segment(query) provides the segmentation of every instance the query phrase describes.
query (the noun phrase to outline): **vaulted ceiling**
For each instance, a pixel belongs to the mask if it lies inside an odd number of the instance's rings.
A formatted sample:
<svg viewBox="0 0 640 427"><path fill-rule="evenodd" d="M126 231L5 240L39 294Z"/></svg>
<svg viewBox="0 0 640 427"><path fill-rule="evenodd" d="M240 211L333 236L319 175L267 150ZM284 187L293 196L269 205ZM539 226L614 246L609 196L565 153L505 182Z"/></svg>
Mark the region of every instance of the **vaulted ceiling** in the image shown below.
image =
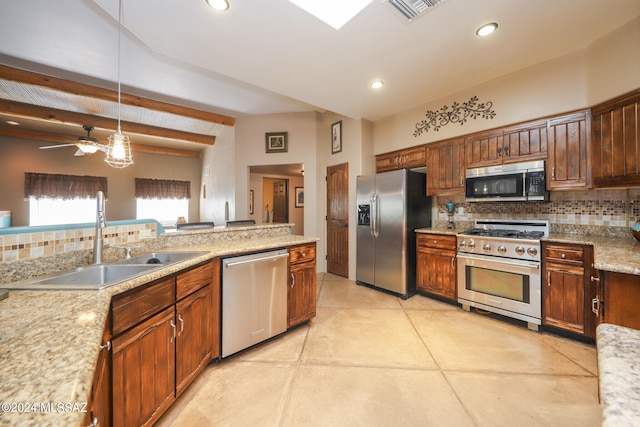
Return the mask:
<svg viewBox="0 0 640 427"><path fill-rule="evenodd" d="M231 8L225 13L214 12L203 0L123 0L121 60L122 92L232 118L248 115L309 111L329 111L353 118L362 118L374 121L507 74L582 49L640 15L639 0L537 0L446 0L410 23L382 0L374 0L338 31L286 0L230 0ZM0 1L0 64L112 90L116 89L118 56L118 0L34 0ZM161 126L215 137L222 123L189 123L184 130L164 116ZM500 28L488 38L477 38L475 30L486 22L497 22ZM123 113L123 120L141 122L145 112L133 108ZM113 108L82 102L87 115L94 109L111 110L104 115L113 118ZM0 87L0 99L17 101L17 92ZM382 79L386 84L377 92L369 86L373 79ZM147 125L160 126L154 117ZM17 102L34 103L33 98Z"/></svg>

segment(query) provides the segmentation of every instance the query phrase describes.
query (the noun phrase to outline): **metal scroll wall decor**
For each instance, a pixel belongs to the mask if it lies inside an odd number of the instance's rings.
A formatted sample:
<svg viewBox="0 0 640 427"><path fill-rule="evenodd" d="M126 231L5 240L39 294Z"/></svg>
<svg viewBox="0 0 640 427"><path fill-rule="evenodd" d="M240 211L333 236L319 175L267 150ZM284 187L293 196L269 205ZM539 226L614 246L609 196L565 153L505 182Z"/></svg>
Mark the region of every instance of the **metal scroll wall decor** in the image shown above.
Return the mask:
<svg viewBox="0 0 640 427"><path fill-rule="evenodd" d="M416 123L416 129L414 132L414 137L417 137L423 133L429 131L432 127L434 131L439 131L440 127L453 123L458 123L462 126L469 118L476 119L479 117L485 119L493 119L496 115L495 111L491 109L493 105L492 101L479 103L477 96L473 96L469 101L462 103L454 102L450 107L445 105L439 111L429 111L425 114L426 119Z"/></svg>

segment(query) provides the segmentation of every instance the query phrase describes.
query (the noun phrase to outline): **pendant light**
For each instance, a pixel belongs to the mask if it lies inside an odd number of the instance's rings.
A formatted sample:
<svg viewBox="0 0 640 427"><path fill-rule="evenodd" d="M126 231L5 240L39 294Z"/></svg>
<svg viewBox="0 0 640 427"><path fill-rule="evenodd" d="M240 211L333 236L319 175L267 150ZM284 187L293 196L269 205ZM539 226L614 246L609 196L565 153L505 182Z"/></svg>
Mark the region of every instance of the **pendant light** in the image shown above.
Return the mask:
<svg viewBox="0 0 640 427"><path fill-rule="evenodd" d="M121 119L121 93L120 70L121 31L122 11L122 0L119 0L118 23L118 73L117 77L118 83L118 116L117 129L115 133L108 137L108 144L107 153L105 159L106 163L115 168L124 168L134 163L133 162L129 137L122 134L120 125Z"/></svg>

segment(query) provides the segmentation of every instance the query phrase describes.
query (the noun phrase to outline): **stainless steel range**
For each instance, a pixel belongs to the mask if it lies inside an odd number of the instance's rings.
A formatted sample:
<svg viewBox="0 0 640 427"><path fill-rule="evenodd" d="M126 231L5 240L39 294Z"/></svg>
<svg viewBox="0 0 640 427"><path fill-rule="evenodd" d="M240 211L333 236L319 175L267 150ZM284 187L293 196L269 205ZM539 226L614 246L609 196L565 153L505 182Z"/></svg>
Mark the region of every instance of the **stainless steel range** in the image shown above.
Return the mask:
<svg viewBox="0 0 640 427"><path fill-rule="evenodd" d="M457 235L458 259L457 277L458 287L458 300L467 311L474 307L528 322L529 329L536 330L541 323L541 303L540 238L549 235L549 222L545 220L486 220L475 220L475 227Z"/></svg>

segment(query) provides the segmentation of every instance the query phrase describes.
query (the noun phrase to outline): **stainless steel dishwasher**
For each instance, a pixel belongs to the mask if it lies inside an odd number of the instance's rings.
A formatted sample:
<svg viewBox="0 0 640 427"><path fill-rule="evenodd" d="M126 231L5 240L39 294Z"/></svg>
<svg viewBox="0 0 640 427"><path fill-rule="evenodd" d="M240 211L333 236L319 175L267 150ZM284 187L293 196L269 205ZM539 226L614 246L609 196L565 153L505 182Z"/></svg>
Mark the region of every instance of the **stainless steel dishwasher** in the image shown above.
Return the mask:
<svg viewBox="0 0 640 427"><path fill-rule="evenodd" d="M226 357L260 342L286 331L287 327L287 265L288 252L284 249L222 259L222 357Z"/></svg>

